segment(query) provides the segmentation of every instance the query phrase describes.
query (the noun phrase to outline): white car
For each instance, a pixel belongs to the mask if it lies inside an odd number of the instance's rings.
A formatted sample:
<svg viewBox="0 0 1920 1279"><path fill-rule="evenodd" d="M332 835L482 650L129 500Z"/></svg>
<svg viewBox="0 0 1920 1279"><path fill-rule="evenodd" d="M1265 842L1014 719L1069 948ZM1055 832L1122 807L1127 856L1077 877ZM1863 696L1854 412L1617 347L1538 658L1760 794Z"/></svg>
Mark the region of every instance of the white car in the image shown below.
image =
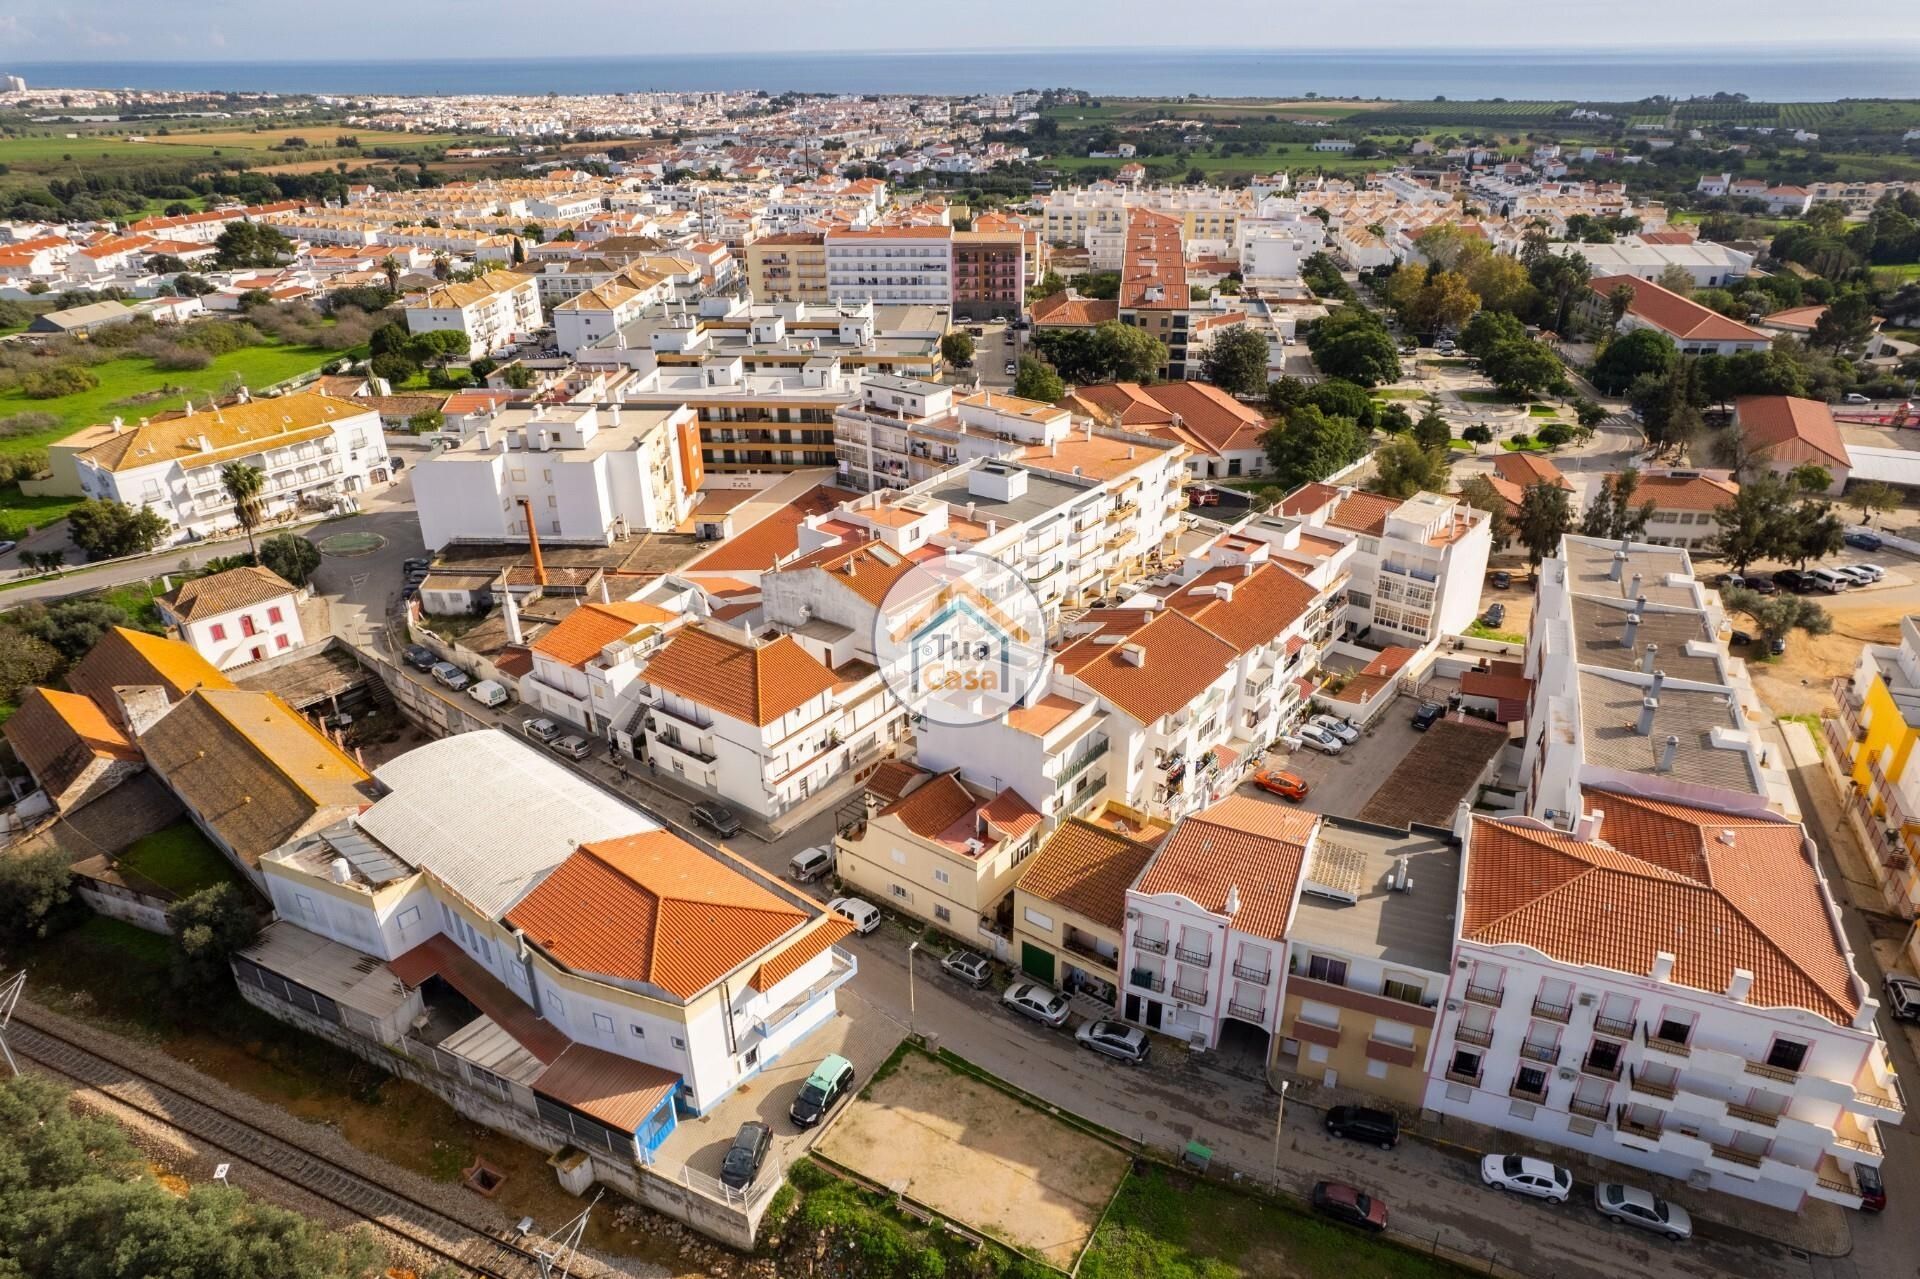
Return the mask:
<svg viewBox="0 0 1920 1279"><path fill-rule="evenodd" d="M1303 745L1330 755L1336 755L1342 752L1344 745L1339 739L1327 731L1310 723L1301 726L1298 733Z"/></svg>
<svg viewBox="0 0 1920 1279"><path fill-rule="evenodd" d="M1309 723L1336 738L1344 744L1351 744L1357 741L1360 735L1358 730L1346 721L1329 714L1322 714L1311 717Z"/></svg>
<svg viewBox="0 0 1920 1279"><path fill-rule="evenodd" d="M1014 982L1003 994L1003 1002L1014 1011L1052 1027L1059 1027L1067 1020L1070 1010L1069 1001L1064 994L1036 982L1022 980Z"/></svg>
<svg viewBox="0 0 1920 1279"><path fill-rule="evenodd" d="M1885 570L1880 566L1869 563L1860 563L1847 566L1842 570L1862 579L1866 583L1877 583L1885 578Z"/></svg>
<svg viewBox="0 0 1920 1279"><path fill-rule="evenodd" d="M862 899L850 897L838 897L829 901L827 909L850 921L861 935L870 934L880 926L882 915L876 907Z"/></svg>
<svg viewBox="0 0 1920 1279"><path fill-rule="evenodd" d="M1573 1186L1572 1176L1567 1170L1544 1160L1515 1154L1489 1154L1482 1159L1481 1176L1487 1185L1496 1189L1544 1199L1553 1204L1564 1203L1569 1196Z"/></svg>

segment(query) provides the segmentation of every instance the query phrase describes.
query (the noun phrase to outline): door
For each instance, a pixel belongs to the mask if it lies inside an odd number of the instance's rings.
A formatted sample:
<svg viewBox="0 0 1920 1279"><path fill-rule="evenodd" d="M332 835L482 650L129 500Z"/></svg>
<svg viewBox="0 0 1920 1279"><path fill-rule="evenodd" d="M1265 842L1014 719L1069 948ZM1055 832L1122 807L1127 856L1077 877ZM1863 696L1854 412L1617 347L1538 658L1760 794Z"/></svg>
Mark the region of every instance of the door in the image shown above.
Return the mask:
<svg viewBox="0 0 1920 1279"><path fill-rule="evenodd" d="M1052 952L1028 942L1022 942L1021 970L1035 979L1051 985L1055 979L1055 957Z"/></svg>
<svg viewBox="0 0 1920 1279"><path fill-rule="evenodd" d="M1141 1018L1141 1000L1138 995L1128 994L1125 1000L1124 1015L1127 1020L1133 1022L1139 1022Z"/></svg>
<svg viewBox="0 0 1920 1279"><path fill-rule="evenodd" d="M1145 1023L1149 1028L1157 1030L1162 1029L1162 1020L1163 1006L1159 1001L1147 1000L1146 1005L1146 1014Z"/></svg>

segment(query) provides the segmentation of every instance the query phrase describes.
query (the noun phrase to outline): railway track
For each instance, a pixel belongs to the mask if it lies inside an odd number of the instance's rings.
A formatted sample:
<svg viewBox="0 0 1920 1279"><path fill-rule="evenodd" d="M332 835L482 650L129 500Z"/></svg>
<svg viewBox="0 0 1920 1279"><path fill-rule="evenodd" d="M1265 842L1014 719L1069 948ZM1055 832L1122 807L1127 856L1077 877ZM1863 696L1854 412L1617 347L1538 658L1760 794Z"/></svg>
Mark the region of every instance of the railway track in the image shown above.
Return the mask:
<svg viewBox="0 0 1920 1279"><path fill-rule="evenodd" d="M344 1165L296 1145L192 1097L142 1071L110 1059L50 1031L28 1024L16 1016L7 1038L15 1054L98 1091L117 1102L327 1202L468 1273L488 1279L542 1279L540 1259L508 1239L474 1228Z"/></svg>

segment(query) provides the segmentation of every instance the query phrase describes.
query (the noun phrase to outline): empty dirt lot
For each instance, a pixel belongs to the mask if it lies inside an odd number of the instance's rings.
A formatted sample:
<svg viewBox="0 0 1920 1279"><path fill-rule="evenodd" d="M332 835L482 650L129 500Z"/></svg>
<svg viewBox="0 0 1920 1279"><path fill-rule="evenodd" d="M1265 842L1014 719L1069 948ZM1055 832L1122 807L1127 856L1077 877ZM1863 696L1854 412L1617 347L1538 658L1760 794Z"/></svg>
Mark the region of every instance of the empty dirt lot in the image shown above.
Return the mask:
<svg viewBox="0 0 1920 1279"><path fill-rule="evenodd" d="M908 1052L893 1071L852 1102L818 1147L819 1153L942 1214L1070 1270L1129 1165L1126 1155L918 1052Z"/></svg>

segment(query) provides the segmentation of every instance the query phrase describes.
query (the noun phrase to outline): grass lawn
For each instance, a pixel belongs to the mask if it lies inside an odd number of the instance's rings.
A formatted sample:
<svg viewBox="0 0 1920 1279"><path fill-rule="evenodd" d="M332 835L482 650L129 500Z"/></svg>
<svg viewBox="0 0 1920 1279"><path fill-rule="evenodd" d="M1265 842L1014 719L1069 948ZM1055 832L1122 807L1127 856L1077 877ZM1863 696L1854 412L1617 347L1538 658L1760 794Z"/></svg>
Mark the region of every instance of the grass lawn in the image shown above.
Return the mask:
<svg viewBox="0 0 1920 1279"><path fill-rule="evenodd" d="M1451 438L1449 442L1449 448L1453 450L1470 451L1475 451L1478 447L1476 443L1456 436Z"/></svg>
<svg viewBox="0 0 1920 1279"><path fill-rule="evenodd" d="M1527 637L1522 633L1492 629L1477 620L1464 629L1463 634L1475 638L1514 644L1525 644Z"/></svg>
<svg viewBox="0 0 1920 1279"><path fill-rule="evenodd" d="M1518 402L1497 389L1481 388L1461 391L1457 393L1460 400L1471 403L1495 405L1513 405Z"/></svg>
<svg viewBox="0 0 1920 1279"><path fill-rule="evenodd" d="M120 416L133 424L139 417L181 406L189 396L199 400L217 391L235 374L250 388L257 390L317 369L323 364L347 353L312 347L270 344L233 351L217 357L203 370L163 372L148 357L131 355L89 368L100 384L84 392L54 399L32 400L17 387L0 392L0 418L28 412L52 413L61 420L53 430L0 441L0 452L13 453L41 447L81 428ZM133 397L164 391L133 403L123 403Z"/></svg>
<svg viewBox="0 0 1920 1279"><path fill-rule="evenodd" d="M1920 263L1878 266L1872 268L1874 275L1881 280L1893 283L1901 283L1912 280L1920 279Z"/></svg>
<svg viewBox="0 0 1920 1279"><path fill-rule="evenodd" d="M1526 443L1518 443L1516 437L1508 437L1500 441L1501 448L1511 452L1526 451L1536 451L1543 452L1550 451L1552 446L1529 436Z"/></svg>
<svg viewBox="0 0 1920 1279"><path fill-rule="evenodd" d="M1372 394L1376 399L1414 401L1421 401L1429 398L1430 392L1423 390L1411 388L1385 388L1374 390Z"/></svg>
<svg viewBox="0 0 1920 1279"><path fill-rule="evenodd" d="M189 820L182 819L133 843L119 855L120 868L149 880L180 898L235 878L231 865Z"/></svg>
<svg viewBox="0 0 1920 1279"><path fill-rule="evenodd" d="M1088 1250L1078 1273L1085 1279L1231 1279L1283 1275L1300 1279L1454 1279L1467 1273L1442 1260L1413 1253L1295 1209L1153 1166L1130 1175Z"/></svg>
<svg viewBox="0 0 1920 1279"><path fill-rule="evenodd" d="M111 588L100 593L99 598L121 609L136 626L163 634L165 629L153 601L162 593L160 579L154 578ZM181 573L175 575L175 584L197 573Z"/></svg>
<svg viewBox="0 0 1920 1279"><path fill-rule="evenodd" d="M76 497L23 495L15 484L0 488L0 539L19 541L30 531L48 526L64 518L82 499Z"/></svg>

